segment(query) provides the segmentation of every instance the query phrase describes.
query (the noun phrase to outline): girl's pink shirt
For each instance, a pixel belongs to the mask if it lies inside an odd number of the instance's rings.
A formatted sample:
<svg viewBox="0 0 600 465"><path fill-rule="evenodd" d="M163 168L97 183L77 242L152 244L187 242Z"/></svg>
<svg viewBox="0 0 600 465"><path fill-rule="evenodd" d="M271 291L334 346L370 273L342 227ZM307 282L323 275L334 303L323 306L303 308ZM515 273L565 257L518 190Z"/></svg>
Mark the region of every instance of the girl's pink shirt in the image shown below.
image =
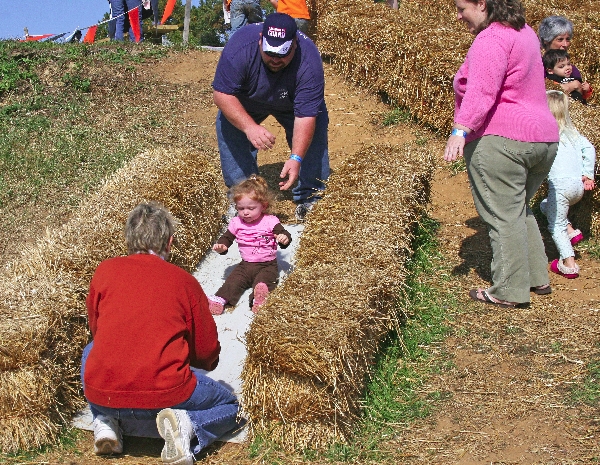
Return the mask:
<svg viewBox="0 0 600 465"><path fill-rule="evenodd" d="M476 36L461 67L454 78L455 104L455 123L468 127L473 131L467 135L467 143L485 135L496 135L523 142L558 142L559 138L558 126L547 105L543 68L538 38L532 28L527 25L519 31L496 22L494 22Z"/></svg>
<svg viewBox="0 0 600 465"><path fill-rule="evenodd" d="M230 222L228 229L235 236L242 260L249 262L264 262L276 259L277 245L273 232L273 228L280 222L276 216L272 215L263 215L258 220L248 223L244 222L240 217L233 217Z"/></svg>

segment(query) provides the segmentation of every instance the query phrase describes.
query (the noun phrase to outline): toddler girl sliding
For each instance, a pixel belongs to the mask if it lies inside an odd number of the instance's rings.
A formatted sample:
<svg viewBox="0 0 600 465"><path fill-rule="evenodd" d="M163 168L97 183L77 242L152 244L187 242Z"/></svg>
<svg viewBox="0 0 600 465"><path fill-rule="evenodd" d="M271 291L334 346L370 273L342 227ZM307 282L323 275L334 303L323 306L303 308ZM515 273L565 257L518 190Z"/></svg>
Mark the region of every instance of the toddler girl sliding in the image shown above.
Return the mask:
<svg viewBox="0 0 600 465"><path fill-rule="evenodd" d="M285 249L291 243L291 235L280 223L276 216L269 214L269 208L274 199L264 178L251 174L250 178L232 187L231 194L238 214L231 219L226 233L219 239L212 249L221 254L226 254L233 241L237 241L242 260L227 278L225 282L213 296L209 296L209 308L212 314L219 315L223 313L225 304L235 305L246 289L253 288L253 299L252 310L255 314L264 302L269 292L275 289L279 275L276 257L277 245Z"/></svg>
<svg viewBox="0 0 600 465"><path fill-rule="evenodd" d="M546 92L550 109L558 123L560 132L560 140L556 157L548 176L548 197L541 202L540 207L548 220L548 228L552 236L560 255L560 259L554 260L551 264L551 271L569 279L577 278L579 274L579 267L576 263L572 246L584 238L581 231L574 229L569 222L567 216L569 207L577 203L582 197L585 190L592 190L594 186L595 149L587 139L578 132L571 121L568 110L569 100L568 96L561 91L551 90Z"/></svg>

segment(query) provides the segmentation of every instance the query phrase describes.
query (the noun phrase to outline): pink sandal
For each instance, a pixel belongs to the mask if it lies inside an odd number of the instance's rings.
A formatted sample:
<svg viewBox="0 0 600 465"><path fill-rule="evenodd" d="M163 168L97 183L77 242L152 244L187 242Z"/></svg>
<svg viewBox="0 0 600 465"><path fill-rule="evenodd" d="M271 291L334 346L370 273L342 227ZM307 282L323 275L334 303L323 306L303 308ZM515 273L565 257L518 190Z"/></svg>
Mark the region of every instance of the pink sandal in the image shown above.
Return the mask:
<svg viewBox="0 0 600 465"><path fill-rule="evenodd" d="M568 279L576 279L579 275L579 269L578 264L573 268L566 267L559 258L552 261L552 262L550 267L551 271Z"/></svg>

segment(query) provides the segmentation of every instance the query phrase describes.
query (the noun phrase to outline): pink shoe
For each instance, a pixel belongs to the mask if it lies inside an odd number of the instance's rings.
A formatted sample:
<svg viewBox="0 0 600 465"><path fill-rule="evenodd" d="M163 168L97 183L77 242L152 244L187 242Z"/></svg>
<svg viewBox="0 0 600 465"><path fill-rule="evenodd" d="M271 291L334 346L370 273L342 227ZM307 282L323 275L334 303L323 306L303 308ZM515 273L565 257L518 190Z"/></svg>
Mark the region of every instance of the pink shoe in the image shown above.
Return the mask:
<svg viewBox="0 0 600 465"><path fill-rule="evenodd" d="M260 282L255 286L254 291L254 297L252 309L252 313L257 313L260 307L265 301L269 293L268 286L264 283Z"/></svg>
<svg viewBox="0 0 600 465"><path fill-rule="evenodd" d="M576 279L579 275L579 268L576 264L574 268L569 268L563 265L562 261L556 259L551 262L551 271L568 279Z"/></svg>
<svg viewBox="0 0 600 465"><path fill-rule="evenodd" d="M569 238L572 246L576 245L579 242L584 238L582 233L579 229L575 229L572 233L568 235Z"/></svg>
<svg viewBox="0 0 600 465"><path fill-rule="evenodd" d="M209 310L212 315L220 315L223 313L225 304L227 303L224 299L218 296L209 296L208 298L209 306Z"/></svg>

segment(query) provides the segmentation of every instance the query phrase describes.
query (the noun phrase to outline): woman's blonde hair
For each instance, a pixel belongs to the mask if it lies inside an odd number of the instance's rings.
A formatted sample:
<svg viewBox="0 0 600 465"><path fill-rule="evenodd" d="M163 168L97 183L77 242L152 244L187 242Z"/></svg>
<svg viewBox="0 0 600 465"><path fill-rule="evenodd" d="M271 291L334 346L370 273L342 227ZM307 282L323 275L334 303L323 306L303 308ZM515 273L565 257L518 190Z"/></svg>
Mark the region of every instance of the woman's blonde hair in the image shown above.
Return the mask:
<svg viewBox="0 0 600 465"><path fill-rule="evenodd" d="M569 97L564 92L556 90L547 90L547 96L548 104L551 112L558 123L560 134L569 137L575 137L579 135L578 131L573 124L568 111L569 103Z"/></svg>
<svg viewBox="0 0 600 465"><path fill-rule="evenodd" d="M263 206L265 213L270 213L270 208L276 196L269 190L266 180L258 175L252 174L249 178L233 186L230 190L230 196L234 203L237 203L242 197L246 196L255 201L260 202Z"/></svg>

